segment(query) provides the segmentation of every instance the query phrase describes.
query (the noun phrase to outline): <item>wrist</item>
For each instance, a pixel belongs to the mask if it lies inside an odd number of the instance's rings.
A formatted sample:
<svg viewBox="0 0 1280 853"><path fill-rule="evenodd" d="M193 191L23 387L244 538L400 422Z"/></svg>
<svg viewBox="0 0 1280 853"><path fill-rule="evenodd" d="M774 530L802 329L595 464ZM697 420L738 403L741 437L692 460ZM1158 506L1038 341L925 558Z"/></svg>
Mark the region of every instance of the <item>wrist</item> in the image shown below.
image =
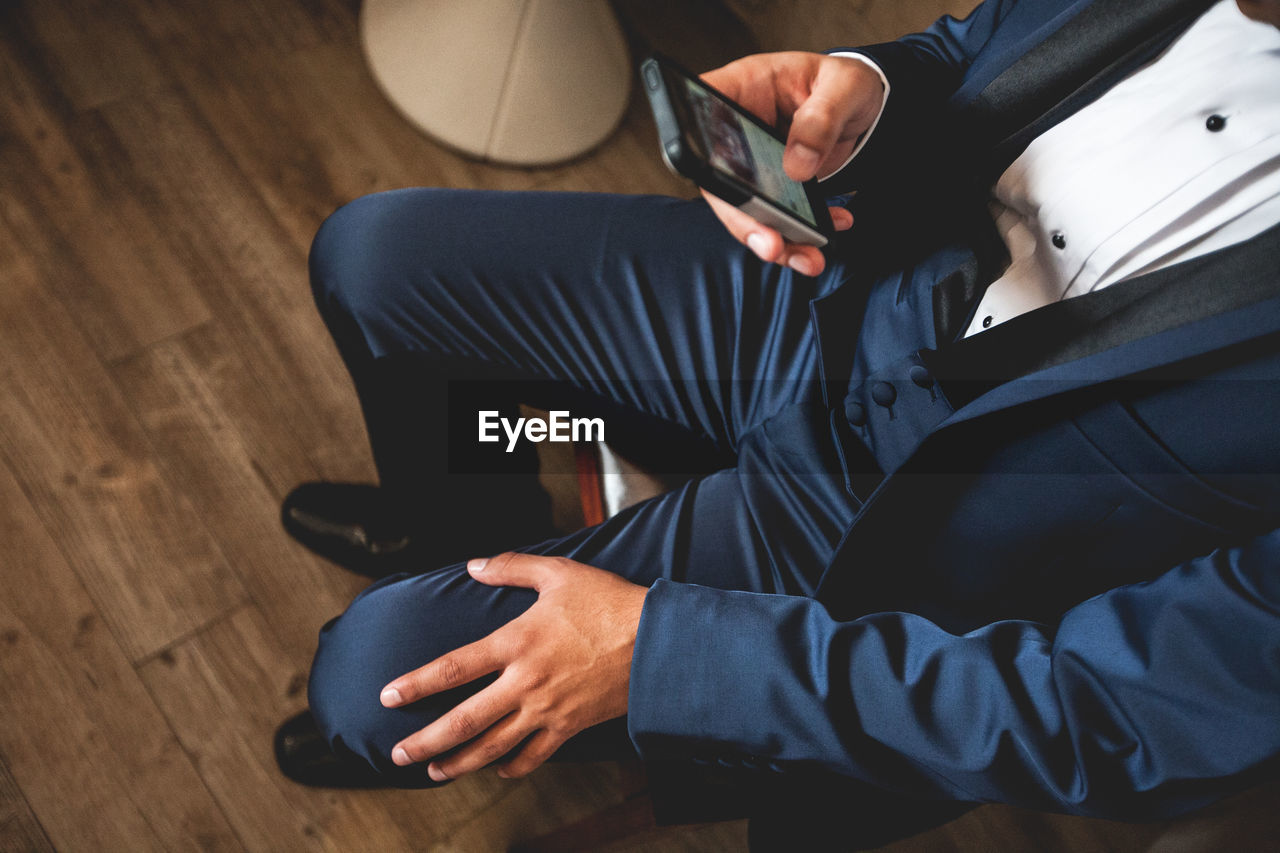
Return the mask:
<svg viewBox="0 0 1280 853"><path fill-rule="evenodd" d="M819 181L824 181L839 173L853 161L871 139L887 106L891 90L889 81L880 65L868 55L855 51L840 51L827 54L828 58L845 63L861 78L856 91L866 93L866 102L860 106L860 126L851 151L843 161L829 168L817 177Z"/></svg>

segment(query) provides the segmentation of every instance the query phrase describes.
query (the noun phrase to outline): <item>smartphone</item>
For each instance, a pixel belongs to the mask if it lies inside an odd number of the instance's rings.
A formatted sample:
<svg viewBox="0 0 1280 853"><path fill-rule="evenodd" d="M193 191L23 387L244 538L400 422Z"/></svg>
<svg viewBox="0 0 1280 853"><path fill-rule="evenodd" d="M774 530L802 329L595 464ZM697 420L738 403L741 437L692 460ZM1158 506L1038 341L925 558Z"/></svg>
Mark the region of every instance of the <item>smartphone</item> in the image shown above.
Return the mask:
<svg viewBox="0 0 1280 853"><path fill-rule="evenodd" d="M823 247L834 231L826 203L815 179L802 183L790 179L783 170L785 139L777 131L669 59L657 55L641 63L642 82L656 120L663 156L670 169L778 231L788 240Z"/></svg>

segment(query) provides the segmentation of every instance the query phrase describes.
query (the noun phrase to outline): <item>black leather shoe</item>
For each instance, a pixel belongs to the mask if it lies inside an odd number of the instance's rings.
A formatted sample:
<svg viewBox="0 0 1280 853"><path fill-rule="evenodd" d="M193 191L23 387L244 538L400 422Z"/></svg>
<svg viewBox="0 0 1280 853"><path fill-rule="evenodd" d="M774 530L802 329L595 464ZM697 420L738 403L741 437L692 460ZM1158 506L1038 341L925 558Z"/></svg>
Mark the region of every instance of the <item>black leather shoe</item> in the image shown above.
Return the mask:
<svg viewBox="0 0 1280 853"><path fill-rule="evenodd" d="M372 485L313 482L299 485L286 496L281 508L281 521L286 531L296 540L317 554L357 573L376 578L404 571L421 571L431 567L423 563L404 515L404 508L391 505L382 489Z"/></svg>
<svg viewBox="0 0 1280 853"><path fill-rule="evenodd" d="M274 741L274 751L279 768L286 777L301 784L313 787L340 788L373 788L388 787L387 781L364 762L340 756L332 750L319 730L314 718L309 710L288 719L277 730Z"/></svg>
<svg viewBox="0 0 1280 853"><path fill-rule="evenodd" d="M391 499L386 491L374 485L320 482L299 484L284 500L281 511L282 525L293 538L317 554L352 571L376 579L400 572L421 573L477 556L488 556L511 548L535 544L555 535L545 494L539 490L504 511L491 503L486 513L466 514L464 519L433 518L426 509L407 507Z"/></svg>

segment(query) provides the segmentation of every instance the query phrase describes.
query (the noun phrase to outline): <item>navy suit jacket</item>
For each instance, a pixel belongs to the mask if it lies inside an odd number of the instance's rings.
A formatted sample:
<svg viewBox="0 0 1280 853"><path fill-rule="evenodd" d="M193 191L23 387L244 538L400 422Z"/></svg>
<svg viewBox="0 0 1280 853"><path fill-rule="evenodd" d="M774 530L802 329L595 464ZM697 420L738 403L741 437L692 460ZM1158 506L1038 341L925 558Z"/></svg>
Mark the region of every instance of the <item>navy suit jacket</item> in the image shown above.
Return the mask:
<svg viewBox="0 0 1280 853"><path fill-rule="evenodd" d="M867 49L891 78L891 100L871 143L833 183L857 191L859 230L898 246L893 256L813 305L832 432L848 459L874 457L882 478L848 463L848 485L862 505L813 599L722 591L661 581L650 591L632 676L651 689L632 697L629 730L646 759L703 757L772 769L821 768L920 797L1003 802L1090 815L1137 819L1172 816L1246 786L1280 762L1280 228L1226 250L1026 315L973 339L955 340L1003 257L980 205L994 178L1037 134L1085 105L1176 37L1209 3L1204 0L988 0L963 22L945 18L924 33Z"/></svg>

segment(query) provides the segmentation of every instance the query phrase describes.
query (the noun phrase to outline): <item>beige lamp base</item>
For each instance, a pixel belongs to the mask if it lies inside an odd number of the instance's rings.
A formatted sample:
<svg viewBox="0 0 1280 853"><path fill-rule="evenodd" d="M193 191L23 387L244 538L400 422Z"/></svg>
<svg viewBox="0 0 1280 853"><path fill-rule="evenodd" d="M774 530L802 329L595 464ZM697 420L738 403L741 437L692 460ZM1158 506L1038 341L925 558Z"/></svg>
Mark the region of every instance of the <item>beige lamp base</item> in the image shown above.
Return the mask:
<svg viewBox="0 0 1280 853"><path fill-rule="evenodd" d="M501 163L530 166L564 161L584 153L602 142L619 123L627 105L633 73L621 28L605 0L365 0L359 20L364 51L373 75L388 98L409 121L430 136L466 154Z"/></svg>

